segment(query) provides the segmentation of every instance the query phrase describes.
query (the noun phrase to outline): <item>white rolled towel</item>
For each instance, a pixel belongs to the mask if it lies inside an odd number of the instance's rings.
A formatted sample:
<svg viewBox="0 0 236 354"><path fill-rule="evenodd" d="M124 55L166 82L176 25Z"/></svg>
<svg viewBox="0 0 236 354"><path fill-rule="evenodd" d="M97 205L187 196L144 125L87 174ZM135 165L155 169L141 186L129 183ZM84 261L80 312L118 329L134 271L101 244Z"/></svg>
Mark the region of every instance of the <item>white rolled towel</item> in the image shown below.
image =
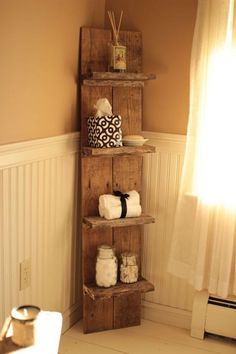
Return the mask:
<svg viewBox="0 0 236 354"><path fill-rule="evenodd" d="M122 210L121 204L120 206L116 206L112 207L109 209L104 209L104 212L103 217L108 220L120 218ZM140 216L142 211L141 209L141 205L135 205L127 207L127 212L126 217L136 217Z"/></svg>
<svg viewBox="0 0 236 354"><path fill-rule="evenodd" d="M109 194L104 194L99 197L99 210L100 216L104 217L103 216L102 214L104 214L104 209L108 209L114 206L120 206L121 202L120 201L120 197L118 196L113 195ZM139 205L140 203L140 197L138 192L134 190L131 191L126 193L130 196L126 199L127 208L132 205Z"/></svg>
<svg viewBox="0 0 236 354"><path fill-rule="evenodd" d="M104 194L99 197L99 213L101 217L105 217L107 219L113 219L120 218L122 210L121 205L121 201L119 196L112 195L108 194ZM127 193L130 196L126 199L127 211L126 217L133 217L140 216L141 214L140 197L138 192L134 190L133 190Z"/></svg>

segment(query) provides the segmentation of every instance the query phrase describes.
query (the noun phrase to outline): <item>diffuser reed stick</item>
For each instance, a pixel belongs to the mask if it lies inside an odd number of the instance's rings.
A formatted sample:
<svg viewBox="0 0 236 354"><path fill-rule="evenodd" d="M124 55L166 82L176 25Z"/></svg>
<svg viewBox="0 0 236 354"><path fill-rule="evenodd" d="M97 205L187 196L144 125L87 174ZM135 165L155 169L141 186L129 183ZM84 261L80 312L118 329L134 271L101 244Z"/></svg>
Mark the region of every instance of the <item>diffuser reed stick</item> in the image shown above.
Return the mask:
<svg viewBox="0 0 236 354"><path fill-rule="evenodd" d="M118 45L119 43L119 35L121 23L123 15L123 9L120 14L119 22L118 23L118 28L116 25L115 16L113 11L108 11L108 13L109 19L112 27L114 42L115 40L115 45Z"/></svg>

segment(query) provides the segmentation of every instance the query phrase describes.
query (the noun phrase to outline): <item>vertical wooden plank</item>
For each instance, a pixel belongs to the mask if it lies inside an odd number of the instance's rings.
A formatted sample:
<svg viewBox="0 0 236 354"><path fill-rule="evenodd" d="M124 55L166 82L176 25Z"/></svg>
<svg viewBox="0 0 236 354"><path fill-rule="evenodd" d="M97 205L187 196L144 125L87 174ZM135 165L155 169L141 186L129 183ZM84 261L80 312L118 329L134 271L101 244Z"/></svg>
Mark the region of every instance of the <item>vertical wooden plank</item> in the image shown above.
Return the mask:
<svg viewBox="0 0 236 354"><path fill-rule="evenodd" d="M82 216L92 216L99 215L98 208L98 204L99 196L103 194L111 193L112 185L112 157L105 157L97 158L87 157L81 159L81 170L82 176L81 180L82 208Z"/></svg>
<svg viewBox="0 0 236 354"><path fill-rule="evenodd" d="M123 192L127 192L134 189L140 193L141 192L142 172L142 156L120 156L113 158L113 189L122 191ZM114 328L120 328L140 324L141 308L141 295L138 291L134 293L122 295L114 298ZM113 231L113 243L118 256L119 256L121 252L128 251L133 252L137 254L139 270L139 277L141 272L141 239L142 227L138 226L131 226L133 227L119 228L115 228Z"/></svg>
<svg viewBox="0 0 236 354"><path fill-rule="evenodd" d="M119 190L123 192L127 192L133 190L137 190L140 194L141 190L142 178L142 156L120 156L118 157L113 157L113 180L112 184L113 186L113 190Z"/></svg>
<svg viewBox="0 0 236 354"><path fill-rule="evenodd" d="M111 31L102 29L90 28L85 28L85 27L81 29L81 74L83 75L93 71L97 71L104 72L108 70L108 44L111 39Z"/></svg>
<svg viewBox="0 0 236 354"><path fill-rule="evenodd" d="M108 70L108 44L111 40L112 36L110 30L97 29L93 28L85 28L85 27L81 29L81 74L83 75L88 73L92 71L97 71L104 72ZM133 72L135 73L142 72L142 36L141 32L125 31L120 31L120 40L127 48L126 58L127 62L127 72Z"/></svg>
<svg viewBox="0 0 236 354"><path fill-rule="evenodd" d="M94 105L99 98L107 98L112 105L112 87L102 87L96 86L92 87L88 86L82 86L81 89L81 142L81 146L87 146L88 144L87 118L95 113Z"/></svg>
<svg viewBox="0 0 236 354"><path fill-rule="evenodd" d="M142 72L142 36L141 32L121 31L120 34L120 40L127 48L126 56L127 72L136 73Z"/></svg>
<svg viewBox="0 0 236 354"><path fill-rule="evenodd" d="M140 325L141 320L141 294L139 291L129 294L122 294L124 295L114 297L114 329L131 326Z"/></svg>
<svg viewBox="0 0 236 354"><path fill-rule="evenodd" d="M114 230L113 243L116 254L118 258L118 263L120 267L121 256L120 258L121 253L126 252L131 252L136 254L137 256L137 263L139 271L139 277L141 277L141 240L142 226L132 226L130 227L122 228L117 228ZM120 272L118 269L118 280L120 277Z"/></svg>
<svg viewBox="0 0 236 354"><path fill-rule="evenodd" d="M82 193L81 197L82 201L82 215L85 216L98 215L98 201L100 194L111 193L112 183L112 157L103 157L101 158L81 158L81 171L82 175L81 182ZM95 269L96 263L97 247L102 244L112 245L112 228L104 228L100 230L92 230L82 226L82 257L83 279L84 283L95 283ZM86 333L113 328L113 299L105 300L99 302L92 300L86 295L84 295L83 300L84 326L84 332Z"/></svg>
<svg viewBox="0 0 236 354"><path fill-rule="evenodd" d="M118 114L121 115L122 121L122 132L123 136L133 134L140 134L142 129L142 88L136 87L113 87L113 110L114 114Z"/></svg>
<svg viewBox="0 0 236 354"><path fill-rule="evenodd" d="M95 283L95 271L97 251L98 246L102 244L112 245L112 228L105 228L93 230L94 229L89 229L85 226L83 226L83 277L84 283Z"/></svg>
<svg viewBox="0 0 236 354"><path fill-rule="evenodd" d="M83 302L84 300L84 308L83 325L84 333L90 333L99 331L108 330L113 328L113 298L103 300L95 301L91 299L88 295L84 295Z"/></svg>
<svg viewBox="0 0 236 354"><path fill-rule="evenodd" d="M137 192L141 193L142 174L142 156L120 156L118 157L113 157L113 190L119 190L124 193L132 190L136 190ZM142 226L131 226L133 227L121 228L115 228L113 232L113 238L114 246L118 255L122 252L127 251L133 252L137 254L138 263L139 267L139 275L141 268L141 244Z"/></svg>

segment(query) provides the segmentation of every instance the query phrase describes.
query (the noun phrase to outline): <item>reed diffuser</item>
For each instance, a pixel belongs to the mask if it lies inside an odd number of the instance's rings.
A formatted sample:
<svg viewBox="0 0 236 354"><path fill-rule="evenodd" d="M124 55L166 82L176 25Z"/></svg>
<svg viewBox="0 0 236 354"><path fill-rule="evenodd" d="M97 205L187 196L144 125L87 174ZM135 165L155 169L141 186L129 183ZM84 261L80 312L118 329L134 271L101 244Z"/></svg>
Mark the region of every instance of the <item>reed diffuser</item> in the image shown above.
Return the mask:
<svg viewBox="0 0 236 354"><path fill-rule="evenodd" d="M118 23L118 26L117 26L114 13L113 11L108 11L108 14L112 29L113 36L113 40L109 45L109 66L108 70L110 71L121 72L125 72L126 70L126 46L122 45L119 38L121 24L123 15L123 11L121 11L120 16Z"/></svg>

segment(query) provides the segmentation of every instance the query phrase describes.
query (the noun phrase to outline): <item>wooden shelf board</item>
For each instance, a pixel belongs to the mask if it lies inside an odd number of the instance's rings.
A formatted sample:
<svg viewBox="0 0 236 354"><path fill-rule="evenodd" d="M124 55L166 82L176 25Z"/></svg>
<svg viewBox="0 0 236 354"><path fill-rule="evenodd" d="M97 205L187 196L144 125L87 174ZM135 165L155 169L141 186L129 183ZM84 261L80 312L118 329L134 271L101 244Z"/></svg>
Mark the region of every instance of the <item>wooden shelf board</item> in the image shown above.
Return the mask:
<svg viewBox="0 0 236 354"><path fill-rule="evenodd" d="M95 300L99 300L113 297L114 296L118 296L124 294L131 293L137 291L139 291L143 293L151 291L155 290L154 289L154 285L142 277L140 280L134 283L128 284L126 284L119 282L116 285L109 288L105 288L99 287L94 284L84 284L83 287L84 294L85 294L89 295L91 299Z"/></svg>
<svg viewBox="0 0 236 354"><path fill-rule="evenodd" d="M148 145L144 144L143 146L134 147L126 146L114 148L101 148L83 147L81 148L82 156L86 157L87 156L100 156L104 155L108 156L113 155L129 155L134 154L154 153L155 151L155 147L153 146Z"/></svg>
<svg viewBox="0 0 236 354"><path fill-rule="evenodd" d="M156 78L155 74L134 73L130 73L104 72L93 72L89 74L82 77L83 81L83 85L92 86L112 86L143 87L144 85L144 81L151 80Z"/></svg>
<svg viewBox="0 0 236 354"><path fill-rule="evenodd" d="M117 72L91 72L90 74L83 76L83 79L96 80L119 80L124 81L122 80L129 81L143 81L156 79L156 75L148 73L148 74L143 73Z"/></svg>
<svg viewBox="0 0 236 354"><path fill-rule="evenodd" d="M86 79L84 80L83 81L83 85L88 86L101 86L110 87L108 86L115 87L144 87L144 83L143 81L139 81L117 80L98 80L90 79Z"/></svg>
<svg viewBox="0 0 236 354"><path fill-rule="evenodd" d="M142 214L140 217L121 218L117 219L107 220L98 216L94 216L84 217L83 219L83 223L87 225L89 228L106 227L124 227L128 226L141 225L153 223L155 222L155 218L151 216Z"/></svg>

